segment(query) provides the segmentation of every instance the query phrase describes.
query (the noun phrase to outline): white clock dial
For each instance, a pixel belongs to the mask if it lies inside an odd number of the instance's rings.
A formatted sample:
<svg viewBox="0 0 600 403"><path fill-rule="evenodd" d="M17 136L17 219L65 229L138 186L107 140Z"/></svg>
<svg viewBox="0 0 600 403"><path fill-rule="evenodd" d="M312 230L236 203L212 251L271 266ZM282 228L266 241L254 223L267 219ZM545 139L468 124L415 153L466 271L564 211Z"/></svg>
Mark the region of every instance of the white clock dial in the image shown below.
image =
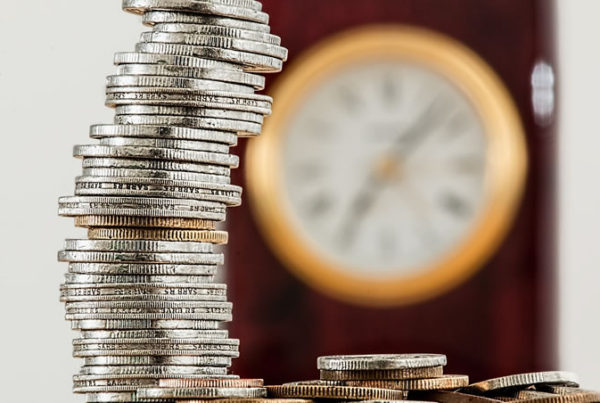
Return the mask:
<svg viewBox="0 0 600 403"><path fill-rule="evenodd" d="M301 237L327 259L352 274L374 276L409 275L444 258L468 236L475 225L486 202L486 172L488 143L482 121L475 108L459 88L445 77L421 65L395 60L371 60L349 66L324 80L304 96L282 134L281 149L282 174L280 180L289 213Z"/></svg>

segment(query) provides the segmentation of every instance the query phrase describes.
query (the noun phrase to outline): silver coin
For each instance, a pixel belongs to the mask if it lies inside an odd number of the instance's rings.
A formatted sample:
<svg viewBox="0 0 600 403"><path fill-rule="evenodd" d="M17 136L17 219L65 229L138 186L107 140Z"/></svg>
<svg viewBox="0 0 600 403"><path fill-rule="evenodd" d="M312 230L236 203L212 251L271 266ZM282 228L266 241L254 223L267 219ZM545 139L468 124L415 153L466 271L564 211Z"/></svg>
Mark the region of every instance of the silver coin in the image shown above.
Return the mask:
<svg viewBox="0 0 600 403"><path fill-rule="evenodd" d="M59 201L59 214L66 216L93 215L113 215L159 217L192 218L220 221L225 219L226 213L224 204L203 201L180 199L146 198L94 197L61 197Z"/></svg>
<svg viewBox="0 0 600 403"><path fill-rule="evenodd" d="M115 252L155 252L160 253L164 252L183 253L212 253L214 249L214 244L197 242L163 241L149 240L100 240L78 239L66 239L64 243L64 249L68 251L92 251Z"/></svg>
<svg viewBox="0 0 600 403"><path fill-rule="evenodd" d="M281 45L281 39L279 36L267 33L245 29L235 28L224 26L177 23L158 23L153 26L153 32L166 33L188 33L213 36L220 36L260 42L277 46Z"/></svg>
<svg viewBox="0 0 600 403"><path fill-rule="evenodd" d="M238 19L188 13L160 11L148 11L143 16L143 23L151 26L162 23L177 23L203 26L201 25L211 26L231 28L266 33L270 33L270 26L267 24L256 23Z"/></svg>
<svg viewBox="0 0 600 403"><path fill-rule="evenodd" d="M119 177L105 178L104 177L78 177L76 181L75 194L83 196L120 196L151 197L180 198L224 203L231 206L241 205L241 186L203 182L189 182L150 178L139 178Z"/></svg>
<svg viewBox="0 0 600 403"><path fill-rule="evenodd" d="M188 12L206 15L213 15L229 17L264 24L268 24L269 20L269 15L259 10L242 7L233 7L228 5L218 4L213 1L185 0L123 0L123 9L137 14L142 14L155 10Z"/></svg>
<svg viewBox="0 0 600 403"><path fill-rule="evenodd" d="M137 64L164 65L175 65L185 67L190 67L208 69L217 69L231 71L243 72L243 68L239 64L214 60L210 59L184 56L153 53L125 52L120 52L115 54L114 61L114 65Z"/></svg>
<svg viewBox="0 0 600 403"><path fill-rule="evenodd" d="M166 106L132 105L122 105L115 108L116 115L156 115L177 116L201 118L228 119L262 124L264 119L263 115L257 113L209 108L198 108L188 107ZM228 149L225 153L229 153Z"/></svg>
<svg viewBox="0 0 600 403"><path fill-rule="evenodd" d="M222 301L226 301L226 292L224 287L220 288L208 287L208 284L182 284L175 287L168 287L170 283L166 283L160 287L147 286L146 284L134 286L122 287L122 282L116 286L106 288L107 284L85 284L85 288L80 284L68 284L61 287L61 301L66 302L83 302L88 301L92 302L103 301ZM198 285L205 285L206 288L200 287Z"/></svg>
<svg viewBox="0 0 600 403"><path fill-rule="evenodd" d="M135 264L137 263L122 264L108 263L110 264L94 263L71 263L69 266L69 272L83 274L129 275L200 275L211 276L215 275L217 271L217 267L213 265L206 266L198 265L180 265L158 264ZM215 284L211 285L201 286L206 289L211 288L220 289L227 287L223 284ZM153 288L159 288L161 284L153 284Z"/></svg>
<svg viewBox="0 0 600 403"><path fill-rule="evenodd" d="M73 339L73 345L80 346L101 344L99 345L126 344L148 345L163 344L196 344L205 346L208 349L220 349L237 351L240 343L238 339L222 339L200 338L178 338L167 337L163 338L125 338L121 339L111 338L92 339L84 338Z"/></svg>
<svg viewBox="0 0 600 403"><path fill-rule="evenodd" d="M106 263L157 263L180 264L220 265L224 263L224 258L222 254L202 253L175 253L143 252L107 252L85 251L59 251L59 261L73 262Z"/></svg>
<svg viewBox="0 0 600 403"><path fill-rule="evenodd" d="M166 148L181 149L195 151L201 151L229 154L229 146L224 144L192 140L178 140L170 139L148 138L116 137L100 138L100 144L110 146L133 146L159 148Z"/></svg>
<svg viewBox="0 0 600 403"><path fill-rule="evenodd" d="M96 375L121 377L121 379L128 376L133 378L142 379L145 377L167 377L173 375L227 375L227 367L207 367L175 366L93 366L91 367L83 367L80 372L80 375Z"/></svg>
<svg viewBox="0 0 600 403"><path fill-rule="evenodd" d="M266 79L262 76L239 71L216 69L206 69L174 65L128 64L123 64L118 67L117 74L127 76L134 75L157 76L168 76L184 78L205 79L226 82L251 86L258 90L264 89Z"/></svg>
<svg viewBox="0 0 600 403"><path fill-rule="evenodd" d="M82 172L83 176L108 177L120 177L143 178L150 178L180 181L207 182L221 184L230 184L230 177L228 176L203 174L198 173L157 170L134 169L102 168L84 168Z"/></svg>
<svg viewBox="0 0 600 403"><path fill-rule="evenodd" d="M227 154L194 151L163 148L124 146L79 145L74 147L73 156L81 157L130 158L153 159L181 161L221 165L229 167L237 167L239 164L239 157Z"/></svg>
<svg viewBox="0 0 600 403"><path fill-rule="evenodd" d="M68 320L190 320L230 322L233 316L225 314L184 314L162 313L155 312L157 313L110 313L102 314L80 313L69 313L65 314L65 319ZM153 353L156 355L162 355L159 353ZM135 355L141 355L143 354L136 353ZM162 310L166 312L168 310Z"/></svg>
<svg viewBox="0 0 600 403"><path fill-rule="evenodd" d="M83 358L97 356L142 356L146 355L151 356L224 356L233 358L237 358L239 354L237 347L225 348L216 345L163 343L155 344L114 344L110 345L98 344L92 344L81 346L74 346L73 353L73 357L78 358Z"/></svg>
<svg viewBox="0 0 600 403"><path fill-rule="evenodd" d="M103 320L93 319L91 320L78 320L70 322L72 329L77 330L135 330L142 329L146 330L151 329L161 330L176 329L203 330L217 330L220 325L221 321L183 320Z"/></svg>
<svg viewBox="0 0 600 403"><path fill-rule="evenodd" d="M100 284L104 284L116 286L126 284L163 283L167 285L182 284L198 284L209 283L214 280L214 276L194 275L177 276L169 275L164 276L156 275L137 275L125 276L119 275L115 276L107 275L93 275L83 274L65 273L66 285L70 286L79 284L83 285Z"/></svg>
<svg viewBox="0 0 600 403"><path fill-rule="evenodd" d="M221 81L203 79L148 75L115 75L107 77L107 87L169 87L185 89L191 91L199 90L204 91L221 91L238 93L243 94L253 94L255 90L252 86L238 84L228 83Z"/></svg>
<svg viewBox="0 0 600 403"><path fill-rule="evenodd" d="M130 310L133 312L155 312L162 313L166 311L172 311L175 313L216 313L221 314L223 313L230 314L232 310L232 303L228 302L198 301L137 301L109 301L87 302L70 302L65 304L66 312L86 311L103 313L104 312L113 313L124 312Z"/></svg>
<svg viewBox="0 0 600 403"><path fill-rule="evenodd" d="M261 124L244 121L224 119L202 118L184 116L158 115L153 116L145 115L123 115L121 116L115 116L114 120L115 124L134 125L168 125L181 126L199 129L220 130L231 131L236 133L240 136L251 136L260 135L262 128ZM216 161L194 161L194 162L217 163ZM237 168L238 159L234 165L229 166ZM229 157L234 159L234 156Z"/></svg>
<svg viewBox="0 0 600 403"><path fill-rule="evenodd" d="M142 43L137 44L135 48L136 52L147 53L154 53L175 55L204 58L213 58L217 60L228 62L237 63L244 66L246 72L265 73L275 73L281 71L283 64L282 60L274 57L246 52L213 47L160 43Z"/></svg>
<svg viewBox="0 0 600 403"><path fill-rule="evenodd" d="M445 366L447 362L446 356L439 354L376 354L372 355L352 355L330 356L323 356L318 358L317 364L318 370L354 371L355 370L388 370Z"/></svg>
<svg viewBox="0 0 600 403"><path fill-rule="evenodd" d="M149 32L141 33L140 41L147 43L167 43L227 49L234 50L273 57L285 61L288 54L286 49L282 47L262 42L221 36L205 35L191 33Z"/></svg>
<svg viewBox="0 0 600 403"><path fill-rule="evenodd" d="M115 107L121 105L140 105L171 106L201 108L217 108L236 111L251 112L267 116L271 114L271 105L269 102L257 101L252 99L227 97L207 94L181 92L173 91L167 88L133 87L123 88L128 92L108 91L106 97L106 106ZM231 133L226 132L233 136L238 137Z"/></svg>
<svg viewBox="0 0 600 403"><path fill-rule="evenodd" d="M143 399L215 399L238 398L259 398L266 397L267 393L266 388L140 388L137 392L138 398Z"/></svg>
<svg viewBox="0 0 600 403"><path fill-rule="evenodd" d="M188 128L168 126L142 126L120 125L94 125L90 127L90 137L100 139L104 138L117 137L148 138L155 138L215 142L233 146L237 145L237 136L227 131L221 131L201 130Z"/></svg>
<svg viewBox="0 0 600 403"><path fill-rule="evenodd" d="M175 173L180 172L188 172L192 173L216 175L229 177L231 173L230 168L217 165L165 161L155 160L116 158L83 158L82 165L84 169L91 168L129 169L136 169L162 171L167 171Z"/></svg>
<svg viewBox="0 0 600 403"><path fill-rule="evenodd" d="M87 393L110 392L119 392L134 391L141 387L159 386L159 379L100 379L96 376L78 376L76 380L73 381L73 393Z"/></svg>
<svg viewBox="0 0 600 403"><path fill-rule="evenodd" d="M83 338L92 339L136 339L145 338L149 339L160 338L167 338L182 339L186 338L209 339L224 339L228 338L228 330L192 330L188 329L158 330L144 329L146 330L112 330L108 331L104 330L83 331L81 334ZM122 365L120 364L90 364L88 365ZM152 365L150 363L138 365ZM140 358L149 358L147 357L137 357ZM122 361L126 363L131 361ZM170 357L172 360L174 357Z"/></svg>
<svg viewBox="0 0 600 403"><path fill-rule="evenodd" d="M522 387L539 384L562 384L577 385L578 379L577 375L571 372L557 371L548 371L546 372L540 372L517 374L474 383L468 386L467 389L479 392L486 392L513 387Z"/></svg>
<svg viewBox="0 0 600 403"><path fill-rule="evenodd" d="M84 365L88 366L109 365L166 365L189 366L231 366L233 358L224 356L169 356L165 357L161 356L143 356L108 356L88 357L84 359Z"/></svg>

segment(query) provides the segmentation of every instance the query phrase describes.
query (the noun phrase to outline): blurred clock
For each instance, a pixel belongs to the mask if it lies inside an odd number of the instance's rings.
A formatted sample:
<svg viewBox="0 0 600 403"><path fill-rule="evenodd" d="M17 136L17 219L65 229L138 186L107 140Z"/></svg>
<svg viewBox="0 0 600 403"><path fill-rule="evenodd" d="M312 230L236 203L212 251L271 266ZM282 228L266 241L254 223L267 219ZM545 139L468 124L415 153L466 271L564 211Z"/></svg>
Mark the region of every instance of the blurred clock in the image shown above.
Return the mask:
<svg viewBox="0 0 600 403"><path fill-rule="evenodd" d="M462 282L494 251L513 218L525 178L526 157L524 135L516 107L498 78L479 57L453 40L430 31L405 27L368 27L341 34L312 49L297 66L291 66L274 91L275 108L262 137L250 143L246 157L248 188L258 223L275 254L302 279L320 291L352 303L387 305L424 300Z"/></svg>
<svg viewBox="0 0 600 403"><path fill-rule="evenodd" d="M263 7L271 16L272 29L291 51L287 69L267 82L267 92L275 97L273 115L266 120L264 136L240 144L239 154L247 153L233 179L246 187L245 205L230 212L227 269L229 294L236 306L230 334L243 340L233 370L242 377L262 377L271 384L318 377L314 359L319 355L400 352L443 352L449 356L448 373L468 373L476 380L512 373L552 369L556 366L554 301L554 193L556 133L555 129L553 1L544 0L262 0Z"/></svg>

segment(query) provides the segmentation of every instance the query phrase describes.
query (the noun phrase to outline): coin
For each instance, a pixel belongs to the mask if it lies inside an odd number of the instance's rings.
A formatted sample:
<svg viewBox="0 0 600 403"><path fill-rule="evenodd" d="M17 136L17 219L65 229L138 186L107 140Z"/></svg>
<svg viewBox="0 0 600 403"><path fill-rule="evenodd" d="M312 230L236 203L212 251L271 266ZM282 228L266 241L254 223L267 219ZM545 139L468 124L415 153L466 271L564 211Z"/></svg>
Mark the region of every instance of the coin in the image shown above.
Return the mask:
<svg viewBox="0 0 600 403"><path fill-rule="evenodd" d="M207 174L225 176L229 176L231 172L229 167L210 164L199 164L192 162L166 161L142 159L102 157L91 157L89 158L83 158L82 165L84 169L91 168L129 169L138 169L164 171L179 171L179 173L186 173L186 172Z"/></svg>
<svg viewBox="0 0 600 403"><path fill-rule="evenodd" d="M263 379L162 379L158 382L160 387L169 388L208 388L212 387L219 388L256 388L263 387L264 383Z"/></svg>
<svg viewBox="0 0 600 403"><path fill-rule="evenodd" d="M186 230L164 229L138 229L116 228L92 228L88 230L88 239L139 239L177 241L202 242L206 242L218 244L226 244L228 239L228 233L225 231L208 231Z"/></svg>
<svg viewBox="0 0 600 403"><path fill-rule="evenodd" d="M445 366L447 362L446 356L437 354L379 354L375 355L356 355L334 356L323 356L318 358L317 367L319 370L352 371L375 370L389 370Z"/></svg>
<svg viewBox="0 0 600 403"><path fill-rule="evenodd" d="M216 222L212 221L197 219L175 218L145 217L121 216L80 216L75 218L75 226L88 228L93 227L123 227L127 228L131 227L152 228L166 228L200 230L215 230L216 226Z"/></svg>
<svg viewBox="0 0 600 403"><path fill-rule="evenodd" d="M444 375L436 378L413 379L397 380L378 380L356 381L346 381L345 384L349 386L376 387L375 388L395 389L413 391L418 390L444 390L455 389L467 386L469 382L469 377L465 375Z"/></svg>
<svg viewBox="0 0 600 403"><path fill-rule="evenodd" d="M229 132L210 131L181 127L157 126L103 125L92 125L90 128L90 137L99 139L109 137L131 137L154 138L177 139L207 141L225 144L232 146L237 144L237 136Z"/></svg>
<svg viewBox="0 0 600 403"><path fill-rule="evenodd" d="M361 370L349 371L327 370L320 370L320 378L324 380L341 380L345 381L354 380L392 380L413 379L439 377L443 374L443 369L442 365L437 367L415 368L388 370Z"/></svg>
<svg viewBox="0 0 600 403"><path fill-rule="evenodd" d="M115 112L117 116L126 115L155 115L176 116L200 118L208 118L236 120L261 124L263 123L263 116L260 114L249 112L229 110L225 110L218 108L198 108L192 107L170 106L129 105L123 105L115 107ZM229 149L223 150L222 148L215 152L228 153ZM135 146L144 146L138 143ZM203 150L214 152L213 150Z"/></svg>
<svg viewBox="0 0 600 403"><path fill-rule="evenodd" d="M280 398L301 398L324 399L343 399L356 400L373 399L396 400L402 400L406 398L408 394L404 391L384 389L359 387L341 386L307 385L283 385L279 386L266 386L269 396Z"/></svg>
<svg viewBox="0 0 600 403"><path fill-rule="evenodd" d="M144 355L140 356L102 356L88 357L84 359L85 366L94 366L135 365L155 365L178 366L222 366L229 367L232 363L232 358L224 356L153 356Z"/></svg>
<svg viewBox="0 0 600 403"><path fill-rule="evenodd" d="M577 386L577 376L573 373L561 371L550 371L546 372L538 372L512 375L474 383L468 386L468 389L472 391L483 392L488 392L511 387L519 387L540 384L556 384L573 385Z"/></svg>
<svg viewBox="0 0 600 403"><path fill-rule="evenodd" d="M153 32L182 33L189 33L216 36L228 37L248 40L266 43L277 46L281 44L281 38L278 36L258 31L248 29L214 25L204 25L185 23L156 23L153 27Z"/></svg>
<svg viewBox="0 0 600 403"><path fill-rule="evenodd" d="M80 239L66 239L64 243L64 249L67 251L101 251L112 252L116 251L129 252L158 252L191 253L212 253L214 249L213 244L209 243L193 242L168 241L148 240L133 240L129 239L121 240L102 240Z"/></svg>
<svg viewBox="0 0 600 403"><path fill-rule="evenodd" d="M214 26L240 29L265 33L270 33L270 25L231 18L221 17L209 15L194 14L163 11L147 11L143 16L143 22L148 25L152 26L161 23L179 23L200 26Z"/></svg>
<svg viewBox="0 0 600 403"><path fill-rule="evenodd" d="M168 329L186 329L209 330L216 330L219 326L219 321L207 320L177 320L173 319L165 320L124 320L120 319L116 320L88 319L90 320L75 320L71 322L73 330L108 330L159 329L163 330Z"/></svg>
<svg viewBox="0 0 600 403"><path fill-rule="evenodd" d="M213 265L191 265L130 263L71 263L69 266L69 273L90 274L96 275L100 274L109 275L139 275L143 276L150 275L172 275L211 276L215 275L217 271L217 267ZM94 284L94 288L99 288L99 294L102 288L101 284ZM121 282L121 287L127 287L127 282ZM161 284L149 284L149 286L155 287L159 287ZM215 287L222 286L215 284ZM135 284L136 288L140 285ZM202 287L208 287L206 284Z"/></svg>

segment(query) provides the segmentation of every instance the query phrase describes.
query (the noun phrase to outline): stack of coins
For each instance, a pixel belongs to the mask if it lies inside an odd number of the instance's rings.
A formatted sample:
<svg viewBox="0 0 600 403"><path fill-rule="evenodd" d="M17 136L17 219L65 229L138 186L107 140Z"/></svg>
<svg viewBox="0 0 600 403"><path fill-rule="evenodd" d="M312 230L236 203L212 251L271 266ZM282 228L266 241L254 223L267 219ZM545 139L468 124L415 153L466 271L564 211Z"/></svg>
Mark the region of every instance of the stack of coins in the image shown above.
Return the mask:
<svg viewBox="0 0 600 403"><path fill-rule="evenodd" d="M486 403L513 401L537 403L591 403L600 401L600 393L582 389L579 386L576 375L572 373L559 371L517 374L474 383L458 392L439 392L429 393L427 397L443 403L452 403L466 401Z"/></svg>
<svg viewBox="0 0 600 403"><path fill-rule="evenodd" d="M225 260L216 248L227 241L227 232L217 230L217 224L225 219L227 207L240 205L242 189L230 183L230 170L238 166L238 157L229 153L239 137L259 135L264 117L270 113L272 99L254 92L263 88L266 79L257 73L279 72L287 55L278 37L269 33L268 15L261 11L261 3L254 0L123 0L123 9L143 16L143 22L153 30L142 34L134 52L116 54L117 73L107 79L107 105L116 109L114 124L91 126L90 134L97 144L76 146L73 154L83 160L83 174L76 179L75 196L59 199L59 215L74 217L77 226L88 228L88 239L67 240L58 258L70 264L60 292L73 328L81 331L81 337L74 340L74 355L84 359L84 365L74 380L74 392L87 394L89 402L140 402L136 389L162 386L159 380L167 378L176 389L213 388L202 397L256 397L264 395L261 382L246 382L227 372L233 358L237 358L239 342L218 327L232 318L232 305L227 301L225 285L213 282L218 266ZM177 379L187 379L187 384L178 384Z"/></svg>
<svg viewBox="0 0 600 403"><path fill-rule="evenodd" d="M318 358L318 368L321 374L320 380L289 383L279 386L267 386L269 395L274 397L346 400L403 400L408 398L410 393L414 391L441 390L454 390L468 385L469 381L467 376L461 375L443 375L443 368L447 362L446 356L438 354L387 354L380 355L323 356Z"/></svg>

